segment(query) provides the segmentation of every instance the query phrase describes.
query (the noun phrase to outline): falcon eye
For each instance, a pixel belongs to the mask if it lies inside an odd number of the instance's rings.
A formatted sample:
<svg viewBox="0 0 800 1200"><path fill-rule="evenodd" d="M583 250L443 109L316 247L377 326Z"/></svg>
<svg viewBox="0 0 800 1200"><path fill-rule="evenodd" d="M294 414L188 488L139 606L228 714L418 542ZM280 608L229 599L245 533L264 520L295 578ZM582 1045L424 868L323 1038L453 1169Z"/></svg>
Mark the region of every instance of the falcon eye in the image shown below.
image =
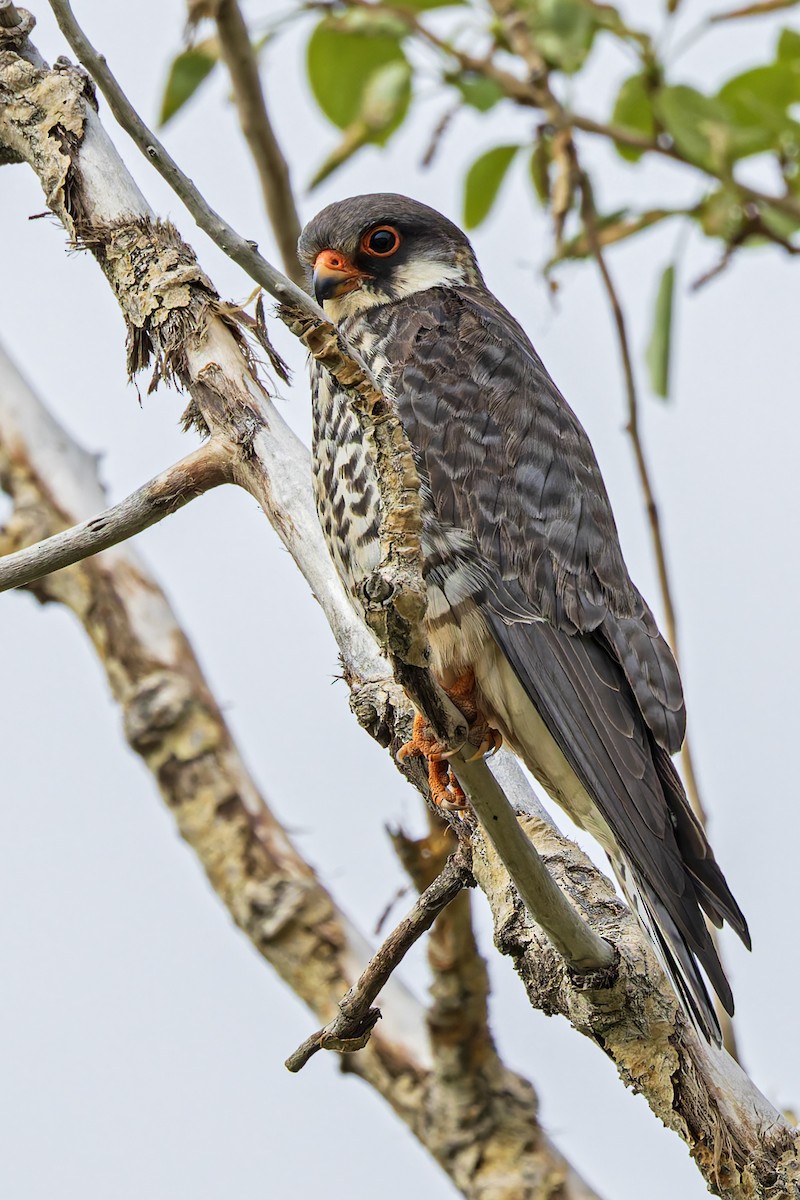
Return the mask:
<svg viewBox="0 0 800 1200"><path fill-rule="evenodd" d="M388 226L379 226L369 231L362 239L361 246L363 251L374 257L387 257L395 253L400 244L400 235L394 227Z"/></svg>

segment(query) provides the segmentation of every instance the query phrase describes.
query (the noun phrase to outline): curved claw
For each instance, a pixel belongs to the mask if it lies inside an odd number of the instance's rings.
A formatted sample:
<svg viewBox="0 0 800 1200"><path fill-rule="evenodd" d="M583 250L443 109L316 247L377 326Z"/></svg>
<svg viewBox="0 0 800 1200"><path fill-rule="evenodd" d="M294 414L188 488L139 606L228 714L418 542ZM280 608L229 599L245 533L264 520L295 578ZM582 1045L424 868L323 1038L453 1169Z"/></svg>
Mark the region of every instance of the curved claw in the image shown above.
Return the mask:
<svg viewBox="0 0 800 1200"><path fill-rule="evenodd" d="M488 728L480 745L474 754L464 760L470 763L486 757L493 757L503 745L503 738L499 731Z"/></svg>
<svg viewBox="0 0 800 1200"><path fill-rule="evenodd" d="M468 808L466 797L449 765L449 760L466 746L473 750L473 745L466 741L462 747L450 749L443 746L433 738L425 720L420 714L415 714L411 740L397 750L395 757L399 764L412 757L423 757L427 759L430 791L434 804L448 811L462 811ZM465 696L459 693L456 699L463 711L464 707L469 708L473 736L482 738L480 745L472 756L464 761L472 762L496 752L503 743L502 736L483 721L476 718L474 705L464 705ZM469 685L474 691L474 678L470 677Z"/></svg>

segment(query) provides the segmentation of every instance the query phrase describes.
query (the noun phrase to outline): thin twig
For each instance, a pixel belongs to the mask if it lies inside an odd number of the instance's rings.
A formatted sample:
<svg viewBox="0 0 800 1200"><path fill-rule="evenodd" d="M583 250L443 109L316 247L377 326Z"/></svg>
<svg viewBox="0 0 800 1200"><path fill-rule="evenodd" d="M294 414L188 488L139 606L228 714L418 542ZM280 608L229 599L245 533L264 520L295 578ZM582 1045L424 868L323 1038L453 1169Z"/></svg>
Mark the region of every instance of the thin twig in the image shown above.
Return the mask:
<svg viewBox="0 0 800 1200"><path fill-rule="evenodd" d="M290 1055L285 1064L289 1071L297 1072L321 1049L351 1052L363 1049L370 1037L373 1028L380 1016L380 1011L372 1006L394 971L410 949L431 926L437 916L465 887L474 885L469 864L463 848L459 848L448 860L440 875L421 894L408 914L383 942L357 981L339 1003L339 1013L333 1020L310 1036Z"/></svg>
<svg viewBox="0 0 800 1200"><path fill-rule="evenodd" d="M489 983L486 963L478 949L472 917L471 895L465 889L438 915L427 940L427 956L432 978L430 989L431 1002L426 1016L431 1050L441 1086L450 1093L454 1107L474 1111L486 1102L486 1079L498 1057L490 1028L488 1004ZM421 839L414 839L397 830L391 834L393 847L403 867L421 893L441 871L455 844L455 832L438 814L428 810L429 833Z"/></svg>
<svg viewBox="0 0 800 1200"><path fill-rule="evenodd" d="M130 538L175 512L196 497L232 479L232 455L228 448L213 439L164 471L123 500L90 519L26 548L0 558L0 592L25 586L37 579L99 553Z"/></svg>
<svg viewBox="0 0 800 1200"><path fill-rule="evenodd" d="M659 513L644 449L639 421L639 403L625 317L617 291L607 265L597 226L597 214L590 182L584 172L581 178L582 216L588 239L602 279L615 325L625 381L628 415L626 430L630 437L647 515L664 610L667 636L677 662L679 658L676 616ZM703 826L707 826L707 815L700 795L688 733L680 750L687 793L693 810ZM715 995L715 1006L722 1030L724 1045L733 1058L738 1059L738 1052L732 1020ZM711 929L711 935L719 954L717 930Z"/></svg>
<svg viewBox="0 0 800 1200"><path fill-rule="evenodd" d="M11 0L0 0L0 28L6 29L10 29L20 24L21 19L20 14Z"/></svg>
<svg viewBox="0 0 800 1200"><path fill-rule="evenodd" d="M179 167L133 107L110 70L105 58L95 50L76 20L68 0L50 0L50 5L62 32L78 58L97 84L117 121L181 200L198 225L216 245L279 302L299 308L309 318L321 325L329 325L323 311L303 290L270 264L258 251L257 243L242 236L208 205L195 185Z"/></svg>
<svg viewBox="0 0 800 1200"><path fill-rule="evenodd" d="M267 213L275 236L286 274L300 287L305 287L304 273L297 257L297 242L302 230L291 185L288 165L275 135L268 113L260 78L258 62L243 15L236 0L220 0L215 15L222 56L229 72L240 125L257 170Z"/></svg>
<svg viewBox="0 0 800 1200"><path fill-rule="evenodd" d="M542 87L542 80L534 70L528 80L515 75L497 64L492 57L477 57L461 50L423 24L419 17L408 9L391 7L390 11L405 22L414 35L454 61L465 71L478 74L497 83L507 98L524 107L538 108L547 111L551 93ZM692 161L679 151L668 137L653 138L572 111L559 105L560 115L556 123L557 128L567 127L601 137L624 146L654 154L695 170L729 186L731 181L707 165ZM764 192L736 180L732 183L744 199L774 209L800 221L800 201L789 193L778 195ZM491 5L501 18L508 13L506 7L495 2ZM370 0L348 0L353 7L369 6Z"/></svg>

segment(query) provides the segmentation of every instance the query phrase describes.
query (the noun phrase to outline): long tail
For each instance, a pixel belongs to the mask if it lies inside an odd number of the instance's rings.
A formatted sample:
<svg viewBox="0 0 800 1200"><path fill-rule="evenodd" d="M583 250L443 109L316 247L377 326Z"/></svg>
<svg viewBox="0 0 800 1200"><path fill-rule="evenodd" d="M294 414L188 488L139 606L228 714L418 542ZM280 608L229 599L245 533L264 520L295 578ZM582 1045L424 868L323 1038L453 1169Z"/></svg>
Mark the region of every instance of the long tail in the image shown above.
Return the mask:
<svg viewBox="0 0 800 1200"><path fill-rule="evenodd" d="M726 919L749 947L748 927L686 798L683 787L667 753L656 744L618 662L590 635L566 635L543 622L508 624L493 613L486 614L500 653L480 684L520 755L576 822L597 837L610 858L625 893L651 939L688 1015L710 1041L720 1043L721 1032L703 975L709 980L726 1011L733 1014L733 997L702 913L718 926Z"/></svg>

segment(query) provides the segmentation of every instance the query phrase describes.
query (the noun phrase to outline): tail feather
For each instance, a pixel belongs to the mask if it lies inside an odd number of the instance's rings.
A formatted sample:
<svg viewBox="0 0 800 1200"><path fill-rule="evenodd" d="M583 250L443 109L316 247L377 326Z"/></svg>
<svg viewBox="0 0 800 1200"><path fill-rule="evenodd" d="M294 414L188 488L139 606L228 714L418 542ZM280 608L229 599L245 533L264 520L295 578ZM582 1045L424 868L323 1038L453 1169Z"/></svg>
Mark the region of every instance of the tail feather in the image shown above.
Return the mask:
<svg viewBox="0 0 800 1200"><path fill-rule="evenodd" d="M677 772L644 720L618 662L591 635L568 636L542 622L508 625L493 613L486 614L500 653L487 671L475 670L482 690L511 744L575 822L595 836L609 856L626 894L642 922L687 1013L704 1036L718 1045L722 1035L705 980L717 991L723 1009L733 1015L733 998L703 914L717 925L727 920L749 946L748 927L686 798Z"/></svg>
<svg viewBox="0 0 800 1200"><path fill-rule="evenodd" d="M701 961L724 1008L731 1016L733 1012L733 997L710 938L708 948L693 951L658 897L642 882L624 859L611 858L611 864L625 898L647 932L662 966L671 982L684 1010L705 1038L717 1045L721 1045L722 1035L715 1009L697 960Z"/></svg>
<svg viewBox="0 0 800 1200"><path fill-rule="evenodd" d="M699 901L705 913L716 927L720 928L724 921L736 932L746 947L751 950L751 941L747 922L728 885L709 844L704 831L689 804L679 776L670 757L659 746L654 746L654 761L672 817L677 843L686 867L692 878Z"/></svg>

